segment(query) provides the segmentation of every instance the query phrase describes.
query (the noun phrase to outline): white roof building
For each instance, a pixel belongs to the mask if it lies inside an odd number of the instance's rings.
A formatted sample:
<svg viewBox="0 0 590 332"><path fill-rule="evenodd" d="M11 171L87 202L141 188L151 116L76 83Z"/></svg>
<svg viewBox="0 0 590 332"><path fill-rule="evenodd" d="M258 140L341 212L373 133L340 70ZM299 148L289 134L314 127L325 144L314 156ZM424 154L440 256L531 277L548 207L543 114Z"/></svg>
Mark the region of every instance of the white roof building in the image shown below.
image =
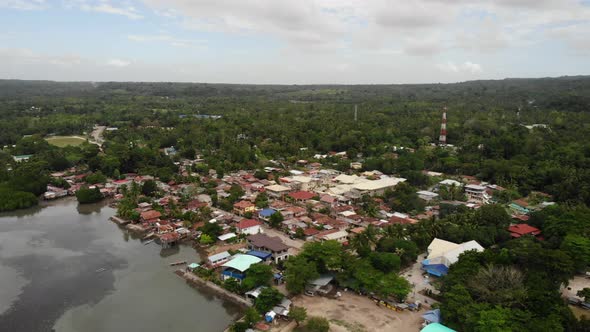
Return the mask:
<svg viewBox="0 0 590 332"><path fill-rule="evenodd" d="M219 240L224 241L234 238L237 236L235 233L231 232L218 236L218 238Z"/></svg>
<svg viewBox="0 0 590 332"><path fill-rule="evenodd" d="M321 238L323 240L327 241L331 240L335 240L339 242L343 242L348 237L348 233L346 231L342 230L340 231L339 231L323 235Z"/></svg>
<svg viewBox="0 0 590 332"><path fill-rule="evenodd" d="M382 190L389 188L395 187L398 183L407 181L403 178L389 177L385 177L387 178L382 178L378 180L368 180L353 184L353 188L362 192L366 191L371 192Z"/></svg>
<svg viewBox="0 0 590 332"><path fill-rule="evenodd" d="M428 247L428 254L427 258L430 264L442 264L448 267L458 261L459 255L467 251L474 250L482 253L485 249L477 242L473 240L459 244L435 238Z"/></svg>
<svg viewBox="0 0 590 332"><path fill-rule="evenodd" d="M457 186L457 187L462 185L461 183L455 180L450 179L446 179L444 180L439 182L439 184L447 186Z"/></svg>
<svg viewBox="0 0 590 332"><path fill-rule="evenodd" d="M291 188L289 187L284 186L280 185L276 184L278 185L273 185L265 187L265 190L273 192L287 192L291 190Z"/></svg>

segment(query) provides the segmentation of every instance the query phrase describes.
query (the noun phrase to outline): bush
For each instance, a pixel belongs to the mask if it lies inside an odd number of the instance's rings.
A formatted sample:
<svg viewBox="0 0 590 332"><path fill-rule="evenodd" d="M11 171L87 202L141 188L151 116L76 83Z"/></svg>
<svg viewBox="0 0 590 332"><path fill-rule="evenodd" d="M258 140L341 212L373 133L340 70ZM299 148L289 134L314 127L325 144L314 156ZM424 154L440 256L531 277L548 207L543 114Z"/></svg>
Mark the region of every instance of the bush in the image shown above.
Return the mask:
<svg viewBox="0 0 590 332"><path fill-rule="evenodd" d="M206 234L202 234L199 242L204 245L206 245L213 244L215 241L210 235Z"/></svg>
<svg viewBox="0 0 590 332"><path fill-rule="evenodd" d="M33 194L28 192L16 191L5 189L0 189L0 212L9 211L26 208L36 205L38 201L37 197Z"/></svg>
<svg viewBox="0 0 590 332"><path fill-rule="evenodd" d="M93 189L86 187L82 187L76 192L76 196L79 203L82 204L94 203L99 201L103 199L103 195L100 192L99 188L97 187L91 188Z"/></svg>
<svg viewBox="0 0 590 332"><path fill-rule="evenodd" d="M329 322L326 318L320 317L310 317L306 325L307 330L311 332L328 332L330 328L330 326Z"/></svg>
<svg viewBox="0 0 590 332"><path fill-rule="evenodd" d="M97 171L97 172L87 175L84 180L88 183L91 184L106 183L107 179L106 177L101 171Z"/></svg>

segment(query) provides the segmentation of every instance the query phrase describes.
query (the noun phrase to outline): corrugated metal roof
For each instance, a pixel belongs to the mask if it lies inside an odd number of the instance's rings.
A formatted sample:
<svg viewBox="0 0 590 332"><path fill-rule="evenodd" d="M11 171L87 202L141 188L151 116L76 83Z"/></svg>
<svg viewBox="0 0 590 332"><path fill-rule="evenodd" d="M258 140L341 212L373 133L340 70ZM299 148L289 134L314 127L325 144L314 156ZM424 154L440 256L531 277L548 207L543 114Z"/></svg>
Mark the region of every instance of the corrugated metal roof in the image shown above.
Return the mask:
<svg viewBox="0 0 590 332"><path fill-rule="evenodd" d="M262 260L259 258L254 256L242 254L236 254L233 259L227 262L222 265L223 267L232 268L237 270L241 272L245 272L253 264L260 263Z"/></svg>

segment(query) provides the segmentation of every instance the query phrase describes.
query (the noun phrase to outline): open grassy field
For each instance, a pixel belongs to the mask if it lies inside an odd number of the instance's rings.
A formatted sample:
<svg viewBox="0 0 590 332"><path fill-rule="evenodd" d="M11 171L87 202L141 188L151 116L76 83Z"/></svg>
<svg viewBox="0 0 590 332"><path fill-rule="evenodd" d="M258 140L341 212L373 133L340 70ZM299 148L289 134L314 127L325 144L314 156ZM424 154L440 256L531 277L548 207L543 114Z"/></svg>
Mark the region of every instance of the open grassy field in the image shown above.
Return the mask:
<svg viewBox="0 0 590 332"><path fill-rule="evenodd" d="M78 136L52 136L45 139L51 144L60 147L64 147L69 145L74 146L76 146L82 144L86 139L82 137Z"/></svg>

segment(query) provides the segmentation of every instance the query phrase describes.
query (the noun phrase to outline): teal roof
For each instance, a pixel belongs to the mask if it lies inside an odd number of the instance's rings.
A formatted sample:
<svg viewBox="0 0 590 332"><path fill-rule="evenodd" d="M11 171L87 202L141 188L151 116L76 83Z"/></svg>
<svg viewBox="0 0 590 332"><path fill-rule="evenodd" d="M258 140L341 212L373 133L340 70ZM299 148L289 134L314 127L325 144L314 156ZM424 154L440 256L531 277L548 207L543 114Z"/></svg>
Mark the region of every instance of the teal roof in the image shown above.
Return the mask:
<svg viewBox="0 0 590 332"><path fill-rule="evenodd" d="M445 326L441 324L437 323L431 323L422 329L420 332L456 332L456 331Z"/></svg>
<svg viewBox="0 0 590 332"><path fill-rule="evenodd" d="M262 260L259 258L254 256L242 254L236 254L233 259L223 264L222 267L226 267L235 269L241 272L245 272L253 264L260 263Z"/></svg>
<svg viewBox="0 0 590 332"><path fill-rule="evenodd" d="M188 268L193 269L195 269L199 267L200 265L196 263L192 263L188 265Z"/></svg>
<svg viewBox="0 0 590 332"><path fill-rule="evenodd" d="M15 159L27 159L33 156L33 154L29 154L27 155L18 155L12 157Z"/></svg>

